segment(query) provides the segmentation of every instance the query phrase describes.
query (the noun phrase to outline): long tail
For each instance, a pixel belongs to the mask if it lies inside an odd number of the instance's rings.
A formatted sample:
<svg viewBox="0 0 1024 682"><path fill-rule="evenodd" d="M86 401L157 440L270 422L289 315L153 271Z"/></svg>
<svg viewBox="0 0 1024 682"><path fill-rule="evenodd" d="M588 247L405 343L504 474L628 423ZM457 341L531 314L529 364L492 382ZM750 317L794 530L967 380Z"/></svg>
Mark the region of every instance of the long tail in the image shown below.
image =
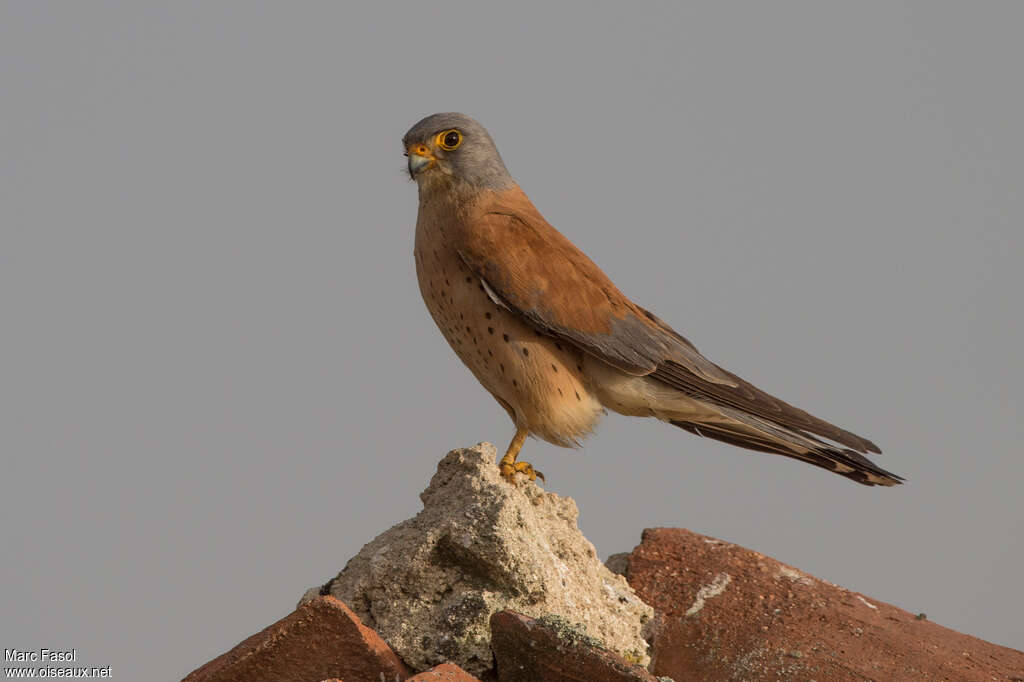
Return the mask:
<svg viewBox="0 0 1024 682"><path fill-rule="evenodd" d="M728 419L720 421L688 421L669 419L670 423L697 435L710 438L748 449L778 454L796 459L828 470L868 486L878 485L889 486L900 484L904 479L877 466L863 455L853 450L825 442L805 432L801 433L738 410L718 407Z"/></svg>

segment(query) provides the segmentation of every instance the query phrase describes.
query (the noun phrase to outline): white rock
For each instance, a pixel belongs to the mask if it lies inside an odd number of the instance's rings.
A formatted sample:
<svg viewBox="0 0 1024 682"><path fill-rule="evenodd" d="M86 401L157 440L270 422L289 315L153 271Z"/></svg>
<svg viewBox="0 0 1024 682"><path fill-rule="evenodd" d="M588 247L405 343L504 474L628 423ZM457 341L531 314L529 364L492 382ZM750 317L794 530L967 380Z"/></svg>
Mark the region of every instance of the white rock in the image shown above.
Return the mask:
<svg viewBox="0 0 1024 682"><path fill-rule="evenodd" d="M649 660L641 629L653 616L653 609L639 600L622 576L611 573L598 558L593 546L577 528L578 510L574 501L546 491L522 477L512 486L499 476L494 445L482 443L476 447L451 451L443 458L428 488L420 495L425 507L417 516L396 525L366 545L325 588L311 588L302 601L321 593L334 595L352 608L367 625L375 629L412 668L421 671L449 659L477 676L492 668L489 623L490 614L507 608L535 618L556 614L581 625L587 634L603 642L606 647L646 666Z"/></svg>

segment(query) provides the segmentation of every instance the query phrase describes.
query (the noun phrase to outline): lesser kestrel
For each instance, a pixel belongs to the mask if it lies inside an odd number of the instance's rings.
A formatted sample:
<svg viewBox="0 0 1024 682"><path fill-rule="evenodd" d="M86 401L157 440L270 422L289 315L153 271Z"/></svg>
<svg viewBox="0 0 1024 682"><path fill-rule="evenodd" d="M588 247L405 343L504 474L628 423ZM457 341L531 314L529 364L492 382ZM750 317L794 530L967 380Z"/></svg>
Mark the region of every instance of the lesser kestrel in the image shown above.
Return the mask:
<svg viewBox="0 0 1024 682"><path fill-rule="evenodd" d="M694 345L649 311L634 303L581 251L545 220L508 172L488 132L472 118L458 113L439 113L420 120L403 138L410 174L420 190L414 252L420 291L430 313L455 353L511 417L517 431L499 465L506 479L521 471L532 478L537 474L529 463L515 461L528 434L561 446L577 446L608 409L629 416L655 417L691 432L748 449L779 454L816 465L866 485L895 485L903 479L872 464L862 453L881 451L872 442L779 400L705 358Z"/></svg>

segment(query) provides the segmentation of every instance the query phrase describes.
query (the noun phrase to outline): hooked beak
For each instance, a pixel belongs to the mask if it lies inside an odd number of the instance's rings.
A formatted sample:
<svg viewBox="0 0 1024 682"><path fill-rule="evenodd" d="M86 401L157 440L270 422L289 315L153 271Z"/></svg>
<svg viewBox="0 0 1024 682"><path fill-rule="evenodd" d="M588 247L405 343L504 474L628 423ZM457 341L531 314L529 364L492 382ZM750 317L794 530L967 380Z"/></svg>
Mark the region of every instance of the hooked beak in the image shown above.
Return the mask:
<svg viewBox="0 0 1024 682"><path fill-rule="evenodd" d="M418 143L410 145L407 149L408 169L411 177L415 177L419 173L434 165L436 158L426 145Z"/></svg>

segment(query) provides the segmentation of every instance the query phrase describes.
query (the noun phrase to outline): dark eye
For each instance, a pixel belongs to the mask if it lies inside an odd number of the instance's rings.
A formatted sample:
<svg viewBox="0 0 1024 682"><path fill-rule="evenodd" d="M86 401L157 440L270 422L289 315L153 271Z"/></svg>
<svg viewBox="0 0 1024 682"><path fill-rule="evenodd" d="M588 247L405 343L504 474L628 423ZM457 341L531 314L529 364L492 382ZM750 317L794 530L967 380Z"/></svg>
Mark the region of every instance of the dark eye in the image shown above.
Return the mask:
<svg viewBox="0 0 1024 682"><path fill-rule="evenodd" d="M462 143L462 135L458 130L452 129L438 134L437 139L437 143L443 150L450 151L455 149Z"/></svg>

